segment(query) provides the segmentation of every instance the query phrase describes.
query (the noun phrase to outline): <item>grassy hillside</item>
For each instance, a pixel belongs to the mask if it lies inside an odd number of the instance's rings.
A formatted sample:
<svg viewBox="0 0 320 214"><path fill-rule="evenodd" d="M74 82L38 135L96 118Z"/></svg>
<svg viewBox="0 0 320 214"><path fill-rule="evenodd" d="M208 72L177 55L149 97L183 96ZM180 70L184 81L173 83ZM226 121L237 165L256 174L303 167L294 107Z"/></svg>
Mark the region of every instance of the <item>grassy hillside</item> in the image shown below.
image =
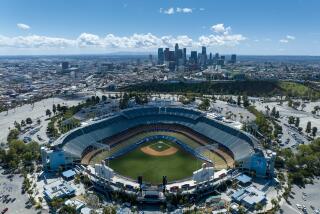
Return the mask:
<svg viewBox="0 0 320 214"><path fill-rule="evenodd" d="M208 94L230 94L239 95L237 94L252 96L264 96L285 95L299 97L305 97L320 98L320 92L311 89L307 86L297 83L289 82L267 81L232 81L228 82L213 82L191 83L185 83L181 82L177 83L171 83L155 82L145 83L129 86L121 89L122 91L135 92L140 92L147 93L151 92L168 93L185 93Z"/></svg>

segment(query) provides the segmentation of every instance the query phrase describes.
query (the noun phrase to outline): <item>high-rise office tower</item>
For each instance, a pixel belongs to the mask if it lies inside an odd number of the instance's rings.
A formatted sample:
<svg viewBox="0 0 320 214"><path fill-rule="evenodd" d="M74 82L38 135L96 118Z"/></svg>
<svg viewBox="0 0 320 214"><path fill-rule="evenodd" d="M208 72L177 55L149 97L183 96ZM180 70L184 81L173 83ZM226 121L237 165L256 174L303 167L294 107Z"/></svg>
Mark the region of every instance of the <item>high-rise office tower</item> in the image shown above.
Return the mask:
<svg viewBox="0 0 320 214"><path fill-rule="evenodd" d="M164 53L164 61L169 61L169 52L170 52L169 48L165 48Z"/></svg>
<svg viewBox="0 0 320 214"><path fill-rule="evenodd" d="M179 47L178 43L175 44L174 57L176 62L178 62L178 58L179 60L178 55Z"/></svg>
<svg viewBox="0 0 320 214"><path fill-rule="evenodd" d="M232 63L236 63L236 54L232 54L231 57L230 63L231 62Z"/></svg>
<svg viewBox="0 0 320 214"><path fill-rule="evenodd" d="M187 52L186 48L183 48L183 60L185 65L187 61L187 53L185 52Z"/></svg>
<svg viewBox="0 0 320 214"><path fill-rule="evenodd" d="M216 53L214 58L214 62L216 65L218 61L220 57L219 58L219 53Z"/></svg>
<svg viewBox="0 0 320 214"><path fill-rule="evenodd" d="M178 49L177 53L176 54L176 66L180 66L184 64L183 55L183 50L182 49Z"/></svg>
<svg viewBox="0 0 320 214"><path fill-rule="evenodd" d="M202 46L201 59L201 65L204 66L207 64L207 58L206 47L204 46Z"/></svg>
<svg viewBox="0 0 320 214"><path fill-rule="evenodd" d="M61 64L62 70L65 70L69 68L69 62L62 62Z"/></svg>
<svg viewBox="0 0 320 214"><path fill-rule="evenodd" d="M225 56L221 56L217 63L218 65L223 66L224 66L225 62Z"/></svg>
<svg viewBox="0 0 320 214"><path fill-rule="evenodd" d="M167 61L175 61L175 51L169 51L169 60Z"/></svg>
<svg viewBox="0 0 320 214"><path fill-rule="evenodd" d="M197 64L198 62L198 56L197 51L191 51L190 59L189 59L192 65L193 64Z"/></svg>
<svg viewBox="0 0 320 214"><path fill-rule="evenodd" d="M160 65L164 64L164 53L163 48L158 48L158 63L159 65L162 64Z"/></svg>
<svg viewBox="0 0 320 214"><path fill-rule="evenodd" d="M179 46L177 42L175 45L175 52L177 52L179 48Z"/></svg>
<svg viewBox="0 0 320 214"><path fill-rule="evenodd" d="M213 63L213 56L211 52L210 51L209 58L209 63L207 64L212 65Z"/></svg>

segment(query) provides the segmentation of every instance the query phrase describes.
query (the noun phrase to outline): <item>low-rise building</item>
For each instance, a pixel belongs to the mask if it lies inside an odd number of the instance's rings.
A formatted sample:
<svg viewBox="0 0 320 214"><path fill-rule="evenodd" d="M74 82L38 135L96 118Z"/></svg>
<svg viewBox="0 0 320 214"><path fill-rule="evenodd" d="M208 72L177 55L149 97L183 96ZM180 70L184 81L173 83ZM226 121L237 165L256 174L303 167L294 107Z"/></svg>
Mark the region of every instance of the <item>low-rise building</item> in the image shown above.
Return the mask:
<svg viewBox="0 0 320 214"><path fill-rule="evenodd" d="M75 193L75 189L66 182L64 181L58 180L44 186L44 194L46 199L50 201L55 198L62 198L70 196L73 196Z"/></svg>

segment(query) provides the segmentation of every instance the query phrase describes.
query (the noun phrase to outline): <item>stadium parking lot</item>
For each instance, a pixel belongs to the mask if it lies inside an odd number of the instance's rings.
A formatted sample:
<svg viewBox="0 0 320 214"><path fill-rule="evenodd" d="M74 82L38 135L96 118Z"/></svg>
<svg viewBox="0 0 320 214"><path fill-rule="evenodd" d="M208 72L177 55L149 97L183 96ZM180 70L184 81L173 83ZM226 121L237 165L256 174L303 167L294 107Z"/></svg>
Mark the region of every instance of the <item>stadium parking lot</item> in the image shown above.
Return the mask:
<svg viewBox="0 0 320 214"><path fill-rule="evenodd" d="M13 214L17 213L30 214L38 213L37 212L34 208L27 206L29 205L28 200L27 194L21 194L21 189L22 185L23 177L20 177L20 175L16 175L3 174L5 170L1 169L0 170L0 210L1 212L4 208L8 208L7 214L8 213Z"/></svg>
<svg viewBox="0 0 320 214"><path fill-rule="evenodd" d="M289 203L290 201L291 205L285 202L281 208L282 208L284 214L299 213L304 213L302 209L300 208L299 210L298 206L301 205L301 207L305 206L306 208L306 213L316 213L315 209L320 211L319 195L320 185L320 180L319 178L314 180L314 184L307 184L304 189L294 185L292 188L292 193L293 191L292 197L289 197ZM313 206L313 210L312 208L311 206Z"/></svg>
<svg viewBox="0 0 320 214"><path fill-rule="evenodd" d="M63 104L70 106L78 104L82 100L77 99L71 100L67 100L59 98L49 98L41 101L35 102L33 108L30 104L26 104L20 107L12 109L7 112L0 112L0 130L1 128L0 137L0 143L6 142L7 135L9 134L10 128L14 128L14 121L21 122L19 121L24 120L29 117L36 123L37 118L40 118L43 124L43 125L39 132L34 135L34 139L38 141L36 137L38 133L43 139L47 139L45 132L46 132L47 125L48 121L45 121L45 113L46 109L52 109L53 103L58 104L58 103Z"/></svg>

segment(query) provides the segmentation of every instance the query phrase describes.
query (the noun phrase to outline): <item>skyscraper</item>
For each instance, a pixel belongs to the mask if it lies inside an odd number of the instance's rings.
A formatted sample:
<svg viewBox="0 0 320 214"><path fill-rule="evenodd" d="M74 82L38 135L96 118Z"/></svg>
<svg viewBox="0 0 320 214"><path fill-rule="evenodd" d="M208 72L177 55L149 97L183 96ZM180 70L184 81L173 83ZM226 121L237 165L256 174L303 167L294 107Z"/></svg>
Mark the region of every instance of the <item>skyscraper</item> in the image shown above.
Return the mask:
<svg viewBox="0 0 320 214"><path fill-rule="evenodd" d="M231 57L230 63L231 62L232 63L236 63L236 54L232 54Z"/></svg>
<svg viewBox="0 0 320 214"><path fill-rule="evenodd" d="M175 45L175 52L178 52L179 46L177 42Z"/></svg>
<svg viewBox="0 0 320 214"><path fill-rule="evenodd" d="M69 68L69 62L62 62L61 64L62 70L65 70Z"/></svg>
<svg viewBox="0 0 320 214"><path fill-rule="evenodd" d="M201 59L201 66L206 66L207 62L207 58L206 47L204 46L202 46Z"/></svg>
<svg viewBox="0 0 320 214"><path fill-rule="evenodd" d="M164 61L169 61L169 52L170 52L169 48L165 48L164 53Z"/></svg>
<svg viewBox="0 0 320 214"><path fill-rule="evenodd" d="M207 64L212 65L213 63L213 56L211 52L210 51L209 58L209 63Z"/></svg>
<svg viewBox="0 0 320 214"><path fill-rule="evenodd" d="M198 56L197 51L191 51L191 53L190 60L191 64L197 64L198 62L198 58L197 54Z"/></svg>
<svg viewBox="0 0 320 214"><path fill-rule="evenodd" d="M186 64L187 60L187 53L185 52L187 52L186 48L183 48L183 56L184 64Z"/></svg>
<svg viewBox="0 0 320 214"><path fill-rule="evenodd" d="M162 64L160 65L164 64L164 53L163 48L158 48L158 63L159 65Z"/></svg>

